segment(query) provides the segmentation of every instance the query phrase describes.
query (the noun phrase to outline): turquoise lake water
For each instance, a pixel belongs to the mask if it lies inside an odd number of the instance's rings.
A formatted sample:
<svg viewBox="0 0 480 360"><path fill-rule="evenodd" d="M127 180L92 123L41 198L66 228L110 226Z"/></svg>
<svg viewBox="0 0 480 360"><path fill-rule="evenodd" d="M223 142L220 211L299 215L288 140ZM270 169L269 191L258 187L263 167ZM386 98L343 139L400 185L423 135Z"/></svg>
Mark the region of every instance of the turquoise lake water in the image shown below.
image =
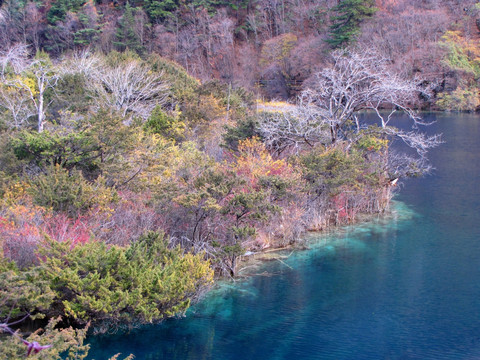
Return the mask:
<svg viewBox="0 0 480 360"><path fill-rule="evenodd" d="M476 115L431 114L427 118L438 121L427 131L444 133L445 144L431 152L430 158L437 170L427 178L407 180L396 200L392 217L344 229L328 236L318 236L310 241L308 251L286 252L282 258L248 270L259 275L234 283L225 284L212 292L181 319L171 319L159 325L143 327L130 332L90 337L90 359L103 360L116 353L133 354L139 359L262 359L480 359L480 185L480 117Z"/></svg>

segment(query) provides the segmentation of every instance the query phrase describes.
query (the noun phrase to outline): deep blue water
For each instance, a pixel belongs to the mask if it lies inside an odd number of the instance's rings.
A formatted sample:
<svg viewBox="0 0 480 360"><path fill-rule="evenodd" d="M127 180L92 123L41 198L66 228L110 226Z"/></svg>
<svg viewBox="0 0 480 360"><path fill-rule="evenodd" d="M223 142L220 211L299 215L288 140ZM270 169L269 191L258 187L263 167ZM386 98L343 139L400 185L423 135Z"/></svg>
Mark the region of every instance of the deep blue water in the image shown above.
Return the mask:
<svg viewBox="0 0 480 360"><path fill-rule="evenodd" d="M104 359L120 351L124 356L132 353L139 359L296 359L480 359L480 185L480 116L451 114L428 115L438 121L427 130L444 133L445 144L431 152L430 158L437 169L432 176L407 181L397 199L394 217L344 229L333 235L318 237L310 242L310 250L284 254L284 259L270 261L261 267L248 269L260 275L215 289L183 319L171 319L160 325L144 327L126 334L105 335L89 338L92 346L89 358Z"/></svg>

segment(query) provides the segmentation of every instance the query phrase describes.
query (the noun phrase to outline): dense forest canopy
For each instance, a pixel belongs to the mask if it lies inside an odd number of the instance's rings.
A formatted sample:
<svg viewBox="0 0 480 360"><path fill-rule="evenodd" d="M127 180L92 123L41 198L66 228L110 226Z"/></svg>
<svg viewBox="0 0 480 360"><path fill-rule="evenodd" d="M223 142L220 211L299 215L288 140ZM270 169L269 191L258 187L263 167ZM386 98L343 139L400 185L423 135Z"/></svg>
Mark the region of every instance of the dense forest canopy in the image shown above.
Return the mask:
<svg viewBox="0 0 480 360"><path fill-rule="evenodd" d="M167 1L3 0L0 12L0 327L3 358L21 357L29 350L57 359L68 349L70 358L82 358L89 349L81 345L88 326L98 332L160 321L167 317L182 314L211 284L215 276L238 276L238 262L247 254L296 244L305 232L358 221L362 215L385 213L399 179L429 173L428 150L442 143L440 137L423 135L419 108L474 111L478 106L480 6L474 1L436 0L413 1L373 0L242 0L231 2L219 0ZM39 329L29 335L23 327L28 319ZM362 121L364 112L370 112L376 123Z"/></svg>
<svg viewBox="0 0 480 360"><path fill-rule="evenodd" d="M183 66L189 74L204 81L212 79L257 91L268 98L286 99L296 96L318 67L324 65L331 49L355 44L375 50L392 61L391 66L411 77L416 76L433 85L435 96L425 101L425 106L456 110L475 110L478 105L476 68L480 11L477 0L424 0L420 1L368 0L336 0L304 1L240 0L236 1L210 0L174 1L138 0L88 0L6 0L2 4L0 22L0 47L5 49L18 42L28 44L32 49L46 51L55 59L70 51L87 49L104 52L131 50L142 56L156 53Z"/></svg>

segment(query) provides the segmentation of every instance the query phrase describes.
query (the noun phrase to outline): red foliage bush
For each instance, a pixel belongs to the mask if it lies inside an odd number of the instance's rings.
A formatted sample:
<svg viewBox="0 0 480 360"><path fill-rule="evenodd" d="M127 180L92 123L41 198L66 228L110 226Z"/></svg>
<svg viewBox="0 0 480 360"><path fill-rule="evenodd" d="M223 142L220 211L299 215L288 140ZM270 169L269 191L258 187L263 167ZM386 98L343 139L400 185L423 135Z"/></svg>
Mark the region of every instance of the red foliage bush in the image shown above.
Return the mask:
<svg viewBox="0 0 480 360"><path fill-rule="evenodd" d="M0 245L3 249L4 256L16 262L19 267L27 267L37 262L36 250L46 236L60 242L71 241L75 244L84 244L92 238L111 244L122 245L127 245L149 230L157 230L165 228L163 218L151 207L147 205L148 196L127 192L122 192L120 196L120 201L108 207L96 207L85 214L72 219L64 213L51 213L42 208L27 202L23 205L15 205L3 209L0 219Z"/></svg>
<svg viewBox="0 0 480 360"><path fill-rule="evenodd" d="M52 216L46 217L41 227L42 231L51 238L59 242L63 242L69 240L71 240L74 245L79 244L83 244L87 242L91 236L88 221L89 220L87 216L81 216L74 220L68 217L64 214L60 213Z"/></svg>
<svg viewBox="0 0 480 360"><path fill-rule="evenodd" d="M102 240L109 244L126 245L134 241L147 231L156 231L165 227L165 223L164 219L153 207L148 205L149 195L124 191L119 193L120 199L111 212L107 211L101 212L95 211L91 211L85 220L92 235L98 240Z"/></svg>

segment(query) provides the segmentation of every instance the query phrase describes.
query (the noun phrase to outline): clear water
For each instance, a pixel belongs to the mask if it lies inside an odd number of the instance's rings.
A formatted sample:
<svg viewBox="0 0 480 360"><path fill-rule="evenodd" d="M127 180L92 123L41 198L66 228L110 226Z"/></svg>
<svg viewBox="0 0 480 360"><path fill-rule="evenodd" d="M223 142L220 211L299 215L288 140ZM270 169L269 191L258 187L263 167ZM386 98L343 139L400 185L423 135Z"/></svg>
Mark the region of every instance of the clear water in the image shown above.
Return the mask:
<svg viewBox="0 0 480 360"><path fill-rule="evenodd" d="M234 284L226 284L211 292L207 298L190 311L185 318L169 320L160 325L144 327L130 332L91 337L90 358L105 359L119 351L124 355L135 354L137 359L357 359L480 359L480 185L480 117L475 115L433 115L438 122L428 129L432 132L443 132L446 144L432 152L431 159L437 169L433 176L408 181L397 200L395 216L354 227L343 229L335 234L313 239L309 250L293 253L250 270L258 275Z"/></svg>

